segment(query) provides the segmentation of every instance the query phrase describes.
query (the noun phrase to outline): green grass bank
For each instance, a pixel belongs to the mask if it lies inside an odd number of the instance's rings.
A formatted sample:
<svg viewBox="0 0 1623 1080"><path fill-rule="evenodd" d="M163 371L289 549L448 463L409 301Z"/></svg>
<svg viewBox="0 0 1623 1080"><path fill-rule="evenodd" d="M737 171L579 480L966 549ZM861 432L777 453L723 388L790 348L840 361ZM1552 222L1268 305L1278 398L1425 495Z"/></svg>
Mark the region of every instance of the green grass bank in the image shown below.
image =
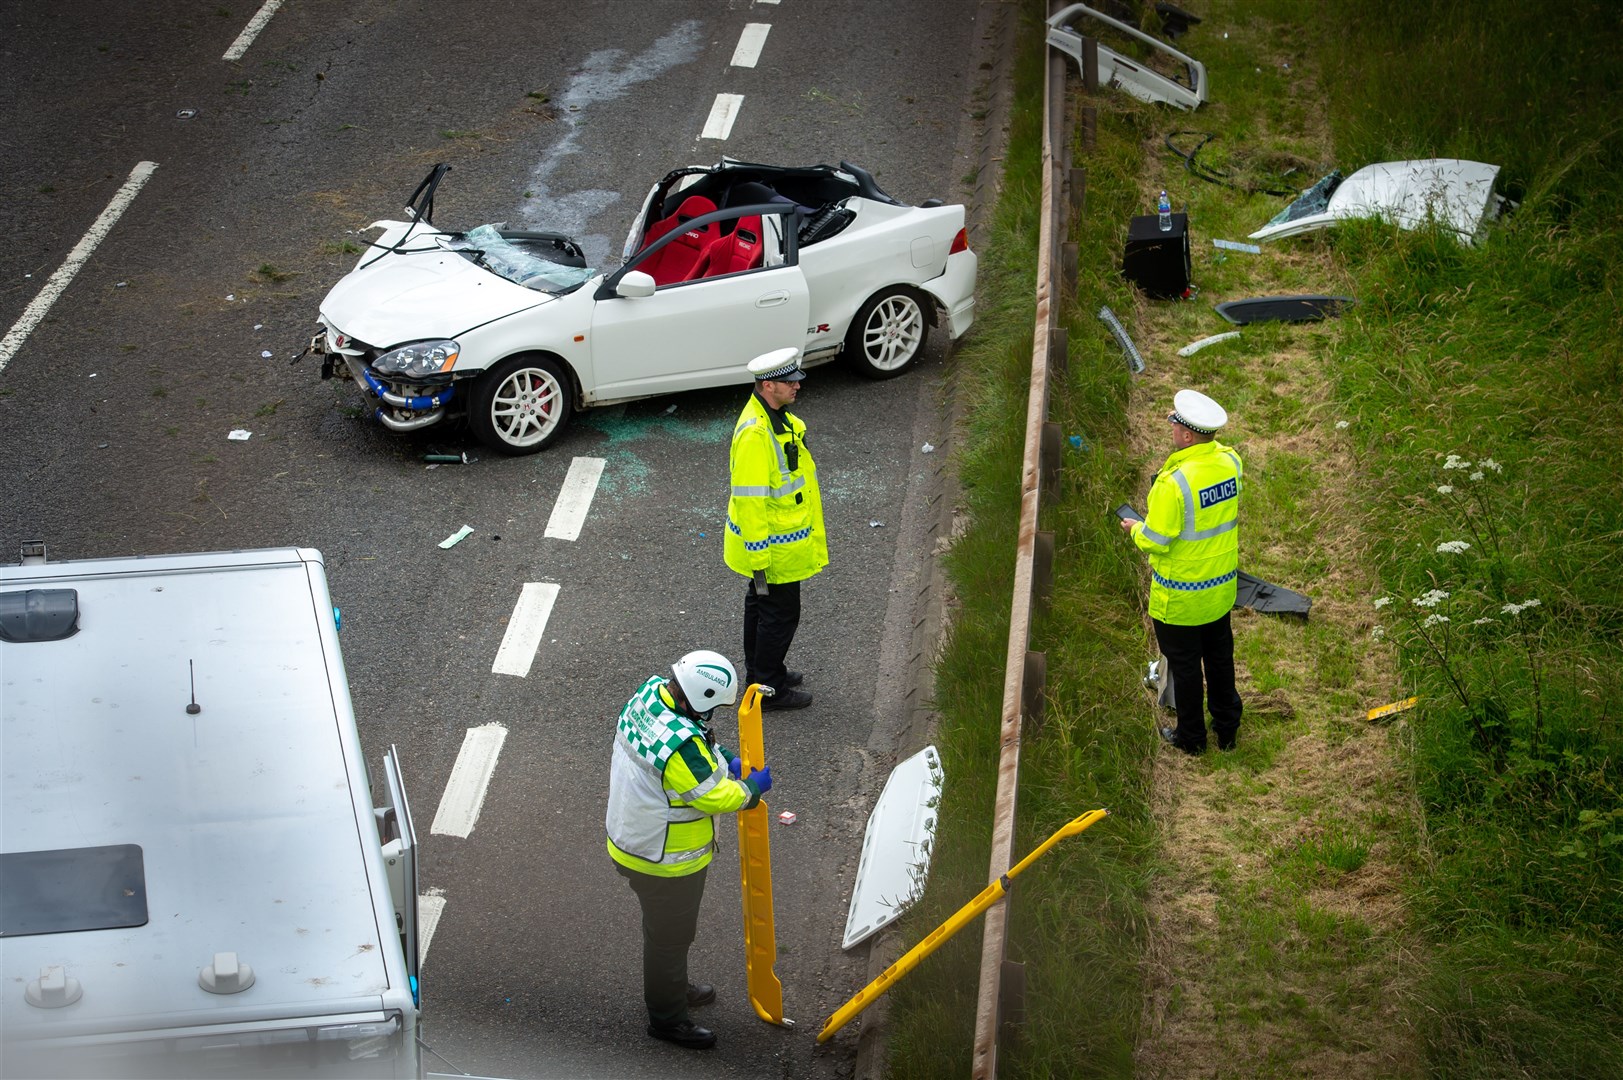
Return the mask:
<svg viewBox="0 0 1623 1080"><path fill-rule="evenodd" d="M1623 398L1618 285L1623 19L1611 4L1582 2L1551 8L1499 0L1411 5L1389 0L1185 4L1206 21L1179 44L1209 65L1214 101L1194 115L1102 96L1097 146L1076 160L1088 168L1088 206L1071 231L1081 250L1078 293L1062 310L1071 352L1051 409L1068 439L1060 497L1044 504L1042 527L1056 531L1055 596L1033 631L1049 662L1046 718L1026 732L1016 849L1027 850L1085 808L1109 806L1112 817L1058 848L1016 885L1010 954L1027 965L1026 1023L1000 1059L1002 1076L1119 1076L1158 1071L1146 1004L1160 973L1158 883L1195 873L1168 844L1164 765L1138 682L1147 655L1141 565L1107 515L1165 454L1132 420L1177 382L1204 386L1231 406L1247 458L1246 565L1319 601L1305 629L1254 619L1236 628L1250 714L1239 754L1172 774L1173 785L1255 813L1217 817L1206 836L1215 926L1176 955L1175 992L1211 1011L1211 1031L1252 1033L1211 1058L1216 1075L1328 1075L1350 1063L1371 1075L1623 1076L1619 928L1623 928L1622 581L1611 570L1623 541ZM1035 287L1041 108L1041 6L1027 4L1001 199L983 243L981 322L955 361L965 423L958 460L970 526L948 556L959 608L938 672L939 738L948 778L928 893L903 926L915 942L986 883ZM1324 171L1404 158L1457 156L1502 165L1498 189L1521 204L1474 249L1440 235L1363 224L1270 246L1262 257L1197 251L1195 304L1145 304L1115 275L1125 223L1164 185L1189 209L1198 245L1254 230L1286 200L1197 182L1161 142L1178 128L1216 135L1201 160L1245 182L1306 187ZM919 1078L967 1074L980 948L977 923L893 991L891 1075ZM1216 330L1209 303L1239 295L1346 291L1360 302L1345 318L1314 328L1248 328L1243 346L1176 359L1175 347ZM1378 754L1390 761L1360 803L1331 805L1287 778L1310 773L1332 788ZM1152 367L1136 384L1093 313L1105 303L1122 315ZM1422 704L1372 734L1361 710L1412 692ZM1383 1044L1376 1028L1403 1029L1404 1045Z"/></svg>

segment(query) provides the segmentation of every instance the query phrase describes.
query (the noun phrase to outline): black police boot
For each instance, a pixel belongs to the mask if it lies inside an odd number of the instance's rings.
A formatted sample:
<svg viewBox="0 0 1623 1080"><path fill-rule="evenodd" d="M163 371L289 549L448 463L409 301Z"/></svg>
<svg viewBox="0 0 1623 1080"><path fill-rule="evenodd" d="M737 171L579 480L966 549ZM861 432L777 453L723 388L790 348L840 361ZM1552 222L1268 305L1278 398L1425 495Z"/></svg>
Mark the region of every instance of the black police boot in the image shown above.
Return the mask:
<svg viewBox="0 0 1623 1080"><path fill-rule="evenodd" d="M689 1020L673 1025L657 1025L650 1023L646 1030L649 1036L673 1043L687 1049L709 1049L714 1047L717 1041L715 1033L709 1029L696 1025Z"/></svg>

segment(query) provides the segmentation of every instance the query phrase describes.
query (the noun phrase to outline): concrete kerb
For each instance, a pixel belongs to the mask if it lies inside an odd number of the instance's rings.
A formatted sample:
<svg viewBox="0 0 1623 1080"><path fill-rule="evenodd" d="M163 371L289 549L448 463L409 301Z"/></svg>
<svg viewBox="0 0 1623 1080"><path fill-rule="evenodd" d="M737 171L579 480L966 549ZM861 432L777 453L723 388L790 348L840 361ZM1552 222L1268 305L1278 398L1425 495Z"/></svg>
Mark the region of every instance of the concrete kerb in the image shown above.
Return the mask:
<svg viewBox="0 0 1623 1080"><path fill-rule="evenodd" d="M932 741L939 720L933 704L935 669L954 607L941 558L966 525L959 502L958 478L950 450L963 426L964 407L951 364L943 377L950 421L949 445L941 447L930 498L932 551L916 601L912 639L908 715L898 739L897 760L907 757ZM959 137L959 145L972 150L976 166L970 191L963 193L971 244L979 243L999 194L1014 89L1012 65L1020 24L1018 0L979 0L976 19L982 30L976 42L976 68L987 73L979 91L987 108L980 119L967 115ZM881 998L863 1012L853 1075L857 1080L884 1080L888 1057L888 998ZM892 927L870 939L866 979L875 980L903 953L903 937Z"/></svg>

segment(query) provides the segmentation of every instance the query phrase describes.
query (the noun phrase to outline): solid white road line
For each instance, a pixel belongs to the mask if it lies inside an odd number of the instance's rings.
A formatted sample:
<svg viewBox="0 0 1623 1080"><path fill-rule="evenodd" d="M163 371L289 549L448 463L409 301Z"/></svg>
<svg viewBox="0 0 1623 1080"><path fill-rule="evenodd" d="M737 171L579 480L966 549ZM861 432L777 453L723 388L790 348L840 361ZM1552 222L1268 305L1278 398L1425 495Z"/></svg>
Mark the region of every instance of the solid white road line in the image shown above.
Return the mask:
<svg viewBox="0 0 1623 1080"><path fill-rule="evenodd" d="M578 539L597 488L605 463L605 459L589 457L575 457L572 461L545 530L544 536L574 541Z"/></svg>
<svg viewBox="0 0 1623 1080"><path fill-rule="evenodd" d="M430 830L432 834L466 837L470 835L482 807L488 785L506 735L506 727L494 722L466 730L464 739Z"/></svg>
<svg viewBox="0 0 1623 1080"><path fill-rule="evenodd" d="M139 163L105 209L71 251L62 265L52 276L0 342L0 372L5 368L33 328L39 323L150 177L157 167L157 163L144 161Z"/></svg>
<svg viewBox="0 0 1623 1080"><path fill-rule="evenodd" d="M431 888L418 897L418 956L419 968L426 959L433 936L446 905L446 897L443 889Z"/></svg>
<svg viewBox="0 0 1623 1080"><path fill-rule="evenodd" d="M559 584L529 582L524 584L492 666L492 672L527 677L559 591Z"/></svg>
<svg viewBox="0 0 1623 1080"><path fill-rule="evenodd" d="M250 21L223 56L222 60L235 61L242 57L257 36L280 7L284 0L267 0L260 10Z"/></svg>
<svg viewBox="0 0 1623 1080"><path fill-rule="evenodd" d="M731 67L755 68L770 29L770 24L760 23L748 23L744 28L731 61Z"/></svg>
<svg viewBox="0 0 1623 1080"><path fill-rule="evenodd" d="M728 138L743 99L742 95L721 93L717 96L700 137L706 139L724 140Z"/></svg>

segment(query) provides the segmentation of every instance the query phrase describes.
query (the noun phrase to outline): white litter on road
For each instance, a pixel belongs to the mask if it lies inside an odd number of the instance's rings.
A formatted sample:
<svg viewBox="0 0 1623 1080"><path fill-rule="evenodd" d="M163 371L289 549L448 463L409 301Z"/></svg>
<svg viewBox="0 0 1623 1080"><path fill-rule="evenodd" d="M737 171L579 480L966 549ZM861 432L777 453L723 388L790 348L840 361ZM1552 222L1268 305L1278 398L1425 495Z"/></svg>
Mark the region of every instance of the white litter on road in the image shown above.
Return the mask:
<svg viewBox="0 0 1623 1080"><path fill-rule="evenodd" d="M606 459L590 457L576 457L572 461L544 533L546 537L575 541L579 536L599 483Z"/></svg>
<svg viewBox="0 0 1623 1080"><path fill-rule="evenodd" d="M506 736L506 727L494 722L467 730L430 830L432 834L469 837L480 813L490 779Z"/></svg>
<svg viewBox="0 0 1623 1080"><path fill-rule="evenodd" d="M470 526L464 525L456 532L451 535L441 542L438 546L443 549L448 549L454 546L471 534L475 530Z"/></svg>
<svg viewBox="0 0 1623 1080"><path fill-rule="evenodd" d="M234 429L228 433L227 438L232 441L248 441L251 437L251 431L244 429Z"/></svg>
<svg viewBox="0 0 1623 1080"><path fill-rule="evenodd" d="M493 673L514 675L522 678L528 676L560 588L556 583L526 582L509 620L507 628L491 668Z"/></svg>
<svg viewBox="0 0 1623 1080"><path fill-rule="evenodd" d="M5 368L32 330L43 318L139 192L158 166L155 162L143 161L134 168L129 177L64 261L0 341L0 371Z"/></svg>

